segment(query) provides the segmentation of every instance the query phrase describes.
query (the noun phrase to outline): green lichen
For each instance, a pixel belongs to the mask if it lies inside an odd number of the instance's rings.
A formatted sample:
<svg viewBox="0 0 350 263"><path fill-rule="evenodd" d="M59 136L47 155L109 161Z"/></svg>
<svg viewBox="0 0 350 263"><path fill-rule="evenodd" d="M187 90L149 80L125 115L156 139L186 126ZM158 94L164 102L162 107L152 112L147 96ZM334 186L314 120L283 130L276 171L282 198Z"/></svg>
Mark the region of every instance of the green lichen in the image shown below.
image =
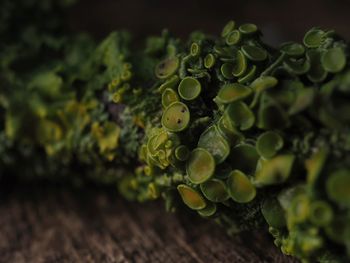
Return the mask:
<svg viewBox="0 0 350 263"><path fill-rule="evenodd" d="M286 254L296 256L304 262L347 262L350 254L350 180L350 140L348 135L350 128L350 72L348 63L349 45L332 31L314 28L307 32L302 43L288 42L274 50L261 40L261 32L255 24L239 25L231 20L217 37L198 32L192 34L186 42L173 37L165 30L162 35L148 38L143 47L132 47L130 34L123 32L114 32L98 45L86 35L69 33L57 20L67 2L35 1L18 0L1 2L0 37L5 40L0 44L0 175L27 178L40 177L66 179L78 184L87 180L115 185L123 196L132 200L144 201L163 198L168 210L173 211L182 202L203 217L212 218L232 233L264 226L273 235L275 244ZM23 12L39 12L49 22L44 24L34 20L23 24Z"/></svg>

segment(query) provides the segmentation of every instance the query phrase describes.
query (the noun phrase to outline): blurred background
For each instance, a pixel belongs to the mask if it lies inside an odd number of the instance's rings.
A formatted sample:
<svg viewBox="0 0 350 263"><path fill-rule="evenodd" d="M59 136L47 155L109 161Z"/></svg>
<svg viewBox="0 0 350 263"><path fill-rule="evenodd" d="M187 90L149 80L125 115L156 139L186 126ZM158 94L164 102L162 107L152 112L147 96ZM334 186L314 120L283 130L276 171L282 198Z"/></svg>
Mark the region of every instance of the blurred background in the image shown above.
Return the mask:
<svg viewBox="0 0 350 263"><path fill-rule="evenodd" d="M106 36L110 31L123 29L130 30L137 41L151 34L159 34L163 28L168 28L174 35L184 38L194 30L201 30L213 34L219 34L227 21L232 19L239 23L251 22L256 23L264 33L264 37L267 42L275 46L286 40L300 41L305 32L311 27L316 26L328 29L334 29L349 41L350 37L350 0L225 0L176 0L170 1L162 0L80 0L69 13L70 23L74 30L87 31L99 38Z"/></svg>

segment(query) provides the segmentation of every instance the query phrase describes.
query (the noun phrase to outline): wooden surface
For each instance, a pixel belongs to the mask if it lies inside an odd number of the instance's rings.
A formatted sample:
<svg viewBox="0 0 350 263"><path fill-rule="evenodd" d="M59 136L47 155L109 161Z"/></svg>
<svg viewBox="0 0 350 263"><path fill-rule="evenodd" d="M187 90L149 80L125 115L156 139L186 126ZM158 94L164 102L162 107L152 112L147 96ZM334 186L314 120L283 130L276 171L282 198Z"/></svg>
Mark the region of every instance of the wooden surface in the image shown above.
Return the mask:
<svg viewBox="0 0 350 263"><path fill-rule="evenodd" d="M0 189L0 262L33 262L37 263L46 262L174 262L247 262L251 263L258 262L284 262L291 263L296 261L283 255L273 246L272 241L267 235L259 233L244 233L237 237L233 238L228 237L220 227L190 213L182 213L170 214L164 211L163 205L158 202L142 204L138 204L127 202L113 193L103 190L64 190L60 187L42 185L40 186L24 186Z"/></svg>

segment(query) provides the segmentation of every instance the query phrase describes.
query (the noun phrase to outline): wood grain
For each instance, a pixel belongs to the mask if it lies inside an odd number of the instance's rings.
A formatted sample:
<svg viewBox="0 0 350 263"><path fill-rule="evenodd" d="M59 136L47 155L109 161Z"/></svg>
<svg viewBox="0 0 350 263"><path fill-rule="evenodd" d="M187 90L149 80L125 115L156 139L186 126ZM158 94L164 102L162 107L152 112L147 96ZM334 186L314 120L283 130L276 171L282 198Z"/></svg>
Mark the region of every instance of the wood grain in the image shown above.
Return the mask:
<svg viewBox="0 0 350 263"><path fill-rule="evenodd" d="M117 196L114 192L92 189L85 190L67 189L46 184L37 186L17 186L11 189L0 189L0 262L33 262L37 263L72 262L201 262L282 262L292 263L298 261L282 255L273 245L272 241L266 234L258 233L244 233L234 238L229 238L221 228L207 220L199 218L194 214L181 212L173 214L167 213L160 202L140 204L128 202Z"/></svg>

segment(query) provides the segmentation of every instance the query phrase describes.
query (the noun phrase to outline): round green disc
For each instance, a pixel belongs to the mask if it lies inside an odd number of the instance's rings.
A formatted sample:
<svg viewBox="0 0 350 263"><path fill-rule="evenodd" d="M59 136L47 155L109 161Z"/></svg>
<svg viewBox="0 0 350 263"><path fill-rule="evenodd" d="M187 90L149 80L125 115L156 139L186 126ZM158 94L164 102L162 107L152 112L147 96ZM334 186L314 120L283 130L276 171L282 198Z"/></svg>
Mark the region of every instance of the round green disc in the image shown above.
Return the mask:
<svg viewBox="0 0 350 263"><path fill-rule="evenodd" d="M311 222L319 226L326 226L332 221L333 217L333 212L332 208L327 202L323 201L315 201L311 203L310 208L309 217Z"/></svg>
<svg viewBox="0 0 350 263"><path fill-rule="evenodd" d="M162 123L164 127L168 130L172 132L178 132L184 130L188 126L190 119L190 113L188 108L184 103L180 102L175 102L171 104L165 109L165 110L162 116Z"/></svg>
<svg viewBox="0 0 350 263"><path fill-rule="evenodd" d="M350 208L350 171L345 169L341 169L334 172L330 175L326 183L326 191L328 195L329 198L339 204L344 205Z"/></svg>
<svg viewBox="0 0 350 263"><path fill-rule="evenodd" d="M245 174L238 170L233 170L235 171L232 171L227 180L227 187L230 197L235 201L239 203L246 203L251 201L255 198L256 194L256 190L254 186L249 179Z"/></svg>
<svg viewBox="0 0 350 263"><path fill-rule="evenodd" d="M192 183L199 184L204 182L210 179L214 173L215 169L215 161L212 155L206 150L202 148L196 148L196 149L192 151L188 160L187 161L186 170L190 180Z"/></svg>
<svg viewBox="0 0 350 263"><path fill-rule="evenodd" d="M258 29L256 25L255 24L247 23L248 24L244 24L239 27L239 31L244 34L250 34L255 33Z"/></svg>
<svg viewBox="0 0 350 263"><path fill-rule="evenodd" d="M256 46L244 45L241 49L243 53L249 60L254 61L263 61L267 58L267 54L266 50Z"/></svg>
<svg viewBox="0 0 350 263"><path fill-rule="evenodd" d="M226 109L224 115L231 122L233 126L239 127L241 130L245 130L249 129L253 126L255 121L255 117L252 111L251 110L245 103L239 101L237 102L231 103Z"/></svg>
<svg viewBox="0 0 350 263"><path fill-rule="evenodd" d="M190 50L191 55L194 56L198 56L200 53L200 46L196 43L192 43Z"/></svg>
<svg viewBox="0 0 350 263"><path fill-rule="evenodd" d="M167 88L163 91L162 96L162 103L163 107L167 107L174 102L179 101L179 98L177 94L174 90L170 88Z"/></svg>
<svg viewBox="0 0 350 263"><path fill-rule="evenodd" d="M232 79L234 77L232 73L233 69L233 64L228 62L223 64L222 65L220 69L223 76L227 79Z"/></svg>
<svg viewBox="0 0 350 263"><path fill-rule="evenodd" d="M204 59L204 66L209 69L213 67L215 63L215 59L216 60L214 55L212 54L207 54L205 58Z"/></svg>
<svg viewBox="0 0 350 263"><path fill-rule="evenodd" d="M339 72L345 67L346 63L346 57L342 48L336 47L328 50L322 55L321 60L324 69L329 72L334 73Z"/></svg>
<svg viewBox="0 0 350 263"><path fill-rule="evenodd" d="M293 73L291 74L300 75L307 73L309 71L310 67L311 66L309 61L306 59L300 59L298 60L286 59L283 64L287 71Z"/></svg>
<svg viewBox="0 0 350 263"><path fill-rule="evenodd" d="M158 89L158 90L161 94L165 89L169 88L173 88L177 85L179 81L179 77L177 75L173 75L173 76L164 82Z"/></svg>
<svg viewBox="0 0 350 263"><path fill-rule="evenodd" d="M261 186L277 184L280 184L286 181L289 177L292 171L293 166L295 158L295 156L291 154L286 154L282 155L278 155L269 160L260 159L258 163L255 175L255 181L256 185Z"/></svg>
<svg viewBox="0 0 350 263"><path fill-rule="evenodd" d="M182 98L185 100L192 100L196 99L199 95L201 91L201 86L200 82L196 79L192 77L185 77L180 83L178 87L178 92L181 98Z"/></svg>
<svg viewBox="0 0 350 263"><path fill-rule="evenodd" d="M254 65L253 65L246 75L245 75L238 79L238 83L243 84L248 83L252 81L254 79L257 67Z"/></svg>
<svg viewBox="0 0 350 263"><path fill-rule="evenodd" d="M257 151L262 157L266 158L270 158L274 156L277 152L279 150L283 147L283 140L281 136L277 133L272 131L268 131L259 136L259 137L256 144Z"/></svg>
<svg viewBox="0 0 350 263"><path fill-rule="evenodd" d="M245 72L247 68L247 63L246 58L243 53L239 50L237 53L236 58L236 62L235 64L232 72L235 77L239 77L243 75Z"/></svg>
<svg viewBox="0 0 350 263"><path fill-rule="evenodd" d="M203 209L197 211L199 215L203 216L204 217L208 217L213 216L216 212L217 211L217 207L215 203L209 202L208 202L206 207Z"/></svg>
<svg viewBox="0 0 350 263"><path fill-rule="evenodd" d="M251 85L250 85L253 90L257 93L260 93L265 90L273 87L277 85L278 81L275 77L269 76L261 76L253 81Z"/></svg>
<svg viewBox="0 0 350 263"><path fill-rule="evenodd" d="M205 182L200 185L200 188L204 196L209 200L213 202L221 202L226 201L229 197L228 192L227 192L225 183L223 181L216 179L212 179Z"/></svg>
<svg viewBox="0 0 350 263"><path fill-rule="evenodd" d="M175 150L175 156L178 160L182 161L186 161L188 158L190 153L188 147L184 145L179 145Z"/></svg>
<svg viewBox="0 0 350 263"><path fill-rule="evenodd" d="M232 20L228 22L224 27L221 34L223 36L221 37L226 37L229 33L233 31L235 27L235 22Z"/></svg>
<svg viewBox="0 0 350 263"><path fill-rule="evenodd" d="M235 45L239 43L237 42L239 42L241 38L241 34L239 30L234 30L228 34L226 38L226 43L229 45Z"/></svg>
<svg viewBox="0 0 350 263"><path fill-rule="evenodd" d="M299 57L303 55L305 51L305 50L304 46L298 43L292 42L288 42L281 45L280 50L289 56L294 57Z"/></svg>
<svg viewBox="0 0 350 263"><path fill-rule="evenodd" d="M159 63L157 65L155 69L155 74L158 78L163 79L167 78L171 76L175 73L178 68L179 64L179 59L176 57L169 57L171 58L167 58Z"/></svg>
<svg viewBox="0 0 350 263"><path fill-rule="evenodd" d="M307 75L309 79L313 82L317 83L321 82L326 79L327 75L327 72L324 68L321 62L321 56L319 52L315 50L308 50L306 53L307 60L308 60L310 64L310 68Z"/></svg>
<svg viewBox="0 0 350 263"><path fill-rule="evenodd" d="M232 83L228 84L225 84L225 85L221 87L216 98L220 103L230 103L236 101L241 100L247 97L252 94L252 90L248 87L238 83Z"/></svg>
<svg viewBox="0 0 350 263"><path fill-rule="evenodd" d="M285 213L282 207L279 202L276 198L269 198L264 201L262 207L261 206L261 211L266 221L269 225L270 226L279 229L279 228L283 228L286 224L285 215Z"/></svg>
<svg viewBox="0 0 350 263"><path fill-rule="evenodd" d="M202 195L194 189L184 184L181 184L177 186L177 189L184 203L189 207L194 210L200 210L205 208L206 206L206 202Z"/></svg>
<svg viewBox="0 0 350 263"><path fill-rule="evenodd" d="M306 194L302 194L295 196L292 200L290 205L288 208L288 221L291 221L297 223L305 222L309 215L310 209L310 201Z"/></svg>
<svg viewBox="0 0 350 263"><path fill-rule="evenodd" d="M313 28L305 34L303 41L305 45L306 46L310 48L316 48L320 46L324 40L325 32L319 29Z"/></svg>
<svg viewBox="0 0 350 263"><path fill-rule="evenodd" d="M230 146L227 140L221 135L216 126L217 125L212 125L214 126L211 126L202 133L199 139L198 143L198 147L205 149L210 153L211 153L215 160L217 164L221 163L226 159L230 152Z"/></svg>
<svg viewBox="0 0 350 263"><path fill-rule="evenodd" d="M228 118L227 116L222 116L219 120L217 124L217 127L220 134L225 137L226 141L227 139L230 145L235 145L242 141L243 140L243 136L238 130L231 122Z"/></svg>

